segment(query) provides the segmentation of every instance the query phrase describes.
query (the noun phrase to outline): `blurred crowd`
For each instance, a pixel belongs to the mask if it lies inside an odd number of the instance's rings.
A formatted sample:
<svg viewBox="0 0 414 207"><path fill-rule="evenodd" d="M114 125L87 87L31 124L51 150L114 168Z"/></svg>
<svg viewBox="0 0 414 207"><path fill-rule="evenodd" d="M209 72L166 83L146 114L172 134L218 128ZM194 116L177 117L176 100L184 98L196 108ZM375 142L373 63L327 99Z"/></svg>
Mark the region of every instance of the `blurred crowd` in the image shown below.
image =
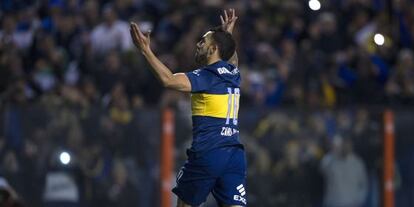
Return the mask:
<svg viewBox="0 0 414 207"><path fill-rule="evenodd" d="M350 206L368 207L380 206L382 147L381 122L378 118L379 114L374 111L361 108L353 110L341 110L333 111L327 110L304 113L292 110L259 112L252 110L242 116L248 118L246 125L241 125L245 132L242 137L246 147L249 167L248 176L248 182L251 193L249 197L249 201L260 206L325 206L329 207Z"/></svg>
<svg viewBox="0 0 414 207"><path fill-rule="evenodd" d="M313 11L308 8L307 1L294 0L232 1L215 0L193 1L187 0L157 1L135 0L55 0L19 1L1 0L0 50L0 91L3 100L10 99L10 94L20 94L20 99L31 101L49 93L60 93L69 87L74 95L86 102L96 101L107 103L118 89L127 99L118 105L152 105L160 103L165 92L148 70L148 66L133 46L129 36L129 21L136 21L143 31L152 31L152 46L163 62L175 72L180 71L186 72L197 67L193 60L195 44L202 34L210 28L219 24L219 16L224 8L234 7L239 17L235 37L238 43L240 66L243 76L243 101L245 105L265 106L294 105L309 107L328 107L350 104L387 104L408 105L413 103L414 91L414 59L413 55L414 33L414 2L407 0L348 0L344 1L332 0L322 1L321 11ZM385 37L384 45L375 45L373 36L378 33Z"/></svg>
<svg viewBox="0 0 414 207"><path fill-rule="evenodd" d="M187 95L163 89L148 68L148 64L134 47L129 36L129 21L137 22L143 31L151 31L152 48L164 63L174 72L188 72L198 67L194 61L195 44L203 33L220 23L219 16L224 8L235 8L239 17L234 36L236 40L242 79L242 107L248 109L271 108L289 106L298 109L331 109L337 107L361 105L386 105L408 107L414 105L414 2L409 0L324 0L320 11L308 9L308 1L296 0L199 0L9 0L0 0L0 137L0 176L4 176L31 206L129 206L132 202L139 206L152 206L157 202L158 170L159 120L157 106L172 105L185 117L178 117L178 123L183 123L177 132L178 151L182 153L190 140L189 102ZM321 180L338 176L330 168L334 159L348 153L352 155L349 163L354 166L361 181L362 189L372 200L365 205L375 206L377 200L373 185L377 185L379 126L371 121L380 117L370 117L368 111L362 110L352 113L328 111L307 116L307 120L289 117L289 114L272 114L247 122L244 140L251 158L250 179L269 178L276 185L268 185L267 179L257 180L260 185L252 185L251 202L263 202L256 206L307 206L293 202L300 196L309 204L320 205L327 202L322 189L330 187ZM72 156L71 165L63 165L58 158L61 151L68 151ZM374 36L377 32L385 36L384 45L375 45ZM268 193L274 195L271 200L265 197ZM333 192L330 197L339 197Z"/></svg>
<svg viewBox="0 0 414 207"><path fill-rule="evenodd" d="M103 109L95 106L86 107L57 95L47 97L39 103L31 105L9 105L0 113L1 117L0 156L0 177L4 177L19 195L19 202L27 206L71 207L90 206L154 206L158 201L159 171L159 164L158 160L160 144L159 119L160 113L155 109L119 111Z"/></svg>

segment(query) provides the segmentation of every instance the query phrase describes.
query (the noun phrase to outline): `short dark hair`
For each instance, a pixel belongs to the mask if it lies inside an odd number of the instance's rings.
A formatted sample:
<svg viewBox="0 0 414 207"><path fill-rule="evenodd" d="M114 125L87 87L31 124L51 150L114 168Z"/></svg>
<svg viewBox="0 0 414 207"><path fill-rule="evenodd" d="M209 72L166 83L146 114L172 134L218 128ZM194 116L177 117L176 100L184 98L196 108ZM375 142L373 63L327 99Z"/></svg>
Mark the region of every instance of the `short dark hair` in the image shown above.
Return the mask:
<svg viewBox="0 0 414 207"><path fill-rule="evenodd" d="M216 27L209 30L213 32L212 37L212 39L214 42L218 47L219 52L220 56L223 60L228 61L233 55L235 53L236 45L235 41L231 34L223 29L222 27Z"/></svg>

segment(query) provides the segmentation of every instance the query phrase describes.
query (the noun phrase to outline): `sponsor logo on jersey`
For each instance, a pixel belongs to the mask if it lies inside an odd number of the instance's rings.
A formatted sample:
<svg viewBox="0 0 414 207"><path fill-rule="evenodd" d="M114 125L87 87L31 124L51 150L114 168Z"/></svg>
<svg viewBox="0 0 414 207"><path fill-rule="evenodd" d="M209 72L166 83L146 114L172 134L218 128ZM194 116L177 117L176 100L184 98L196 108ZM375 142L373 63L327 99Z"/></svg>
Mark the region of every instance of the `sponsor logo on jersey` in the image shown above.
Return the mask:
<svg viewBox="0 0 414 207"><path fill-rule="evenodd" d="M217 68L217 70L219 74L226 74L235 75L239 73L239 72L238 68L236 68L231 71L230 72L227 68L223 67L219 67L221 68Z"/></svg>
<svg viewBox="0 0 414 207"><path fill-rule="evenodd" d="M192 72L192 73L198 76L200 76L200 73L201 69L197 69Z"/></svg>

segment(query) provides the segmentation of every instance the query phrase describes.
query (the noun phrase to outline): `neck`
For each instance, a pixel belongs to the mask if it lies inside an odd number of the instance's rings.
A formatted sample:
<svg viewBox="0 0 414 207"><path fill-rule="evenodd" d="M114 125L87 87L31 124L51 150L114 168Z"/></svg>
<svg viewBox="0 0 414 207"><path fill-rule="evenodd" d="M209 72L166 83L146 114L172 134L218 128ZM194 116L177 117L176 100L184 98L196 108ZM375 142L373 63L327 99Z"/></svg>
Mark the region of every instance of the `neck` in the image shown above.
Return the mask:
<svg viewBox="0 0 414 207"><path fill-rule="evenodd" d="M217 62L221 60L221 58L214 56L210 58L207 60L207 65L209 65Z"/></svg>

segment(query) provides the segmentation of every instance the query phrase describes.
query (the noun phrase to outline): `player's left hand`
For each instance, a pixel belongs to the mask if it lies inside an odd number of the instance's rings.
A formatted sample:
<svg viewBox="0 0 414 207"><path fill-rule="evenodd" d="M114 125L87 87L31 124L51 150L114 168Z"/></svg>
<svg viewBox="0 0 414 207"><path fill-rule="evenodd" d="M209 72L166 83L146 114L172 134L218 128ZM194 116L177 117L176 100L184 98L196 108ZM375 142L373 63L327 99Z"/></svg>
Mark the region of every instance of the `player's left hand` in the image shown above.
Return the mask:
<svg viewBox="0 0 414 207"><path fill-rule="evenodd" d="M228 10L224 10L224 18L223 15L220 15L220 17L223 29L232 34L235 24L235 23L238 18L235 14L235 9L230 9Z"/></svg>
<svg viewBox="0 0 414 207"><path fill-rule="evenodd" d="M147 53L151 51L150 46L150 32L148 32L144 35L140 30L137 24L133 22L131 22L130 25L130 32L133 42L137 48L141 50L142 53Z"/></svg>

